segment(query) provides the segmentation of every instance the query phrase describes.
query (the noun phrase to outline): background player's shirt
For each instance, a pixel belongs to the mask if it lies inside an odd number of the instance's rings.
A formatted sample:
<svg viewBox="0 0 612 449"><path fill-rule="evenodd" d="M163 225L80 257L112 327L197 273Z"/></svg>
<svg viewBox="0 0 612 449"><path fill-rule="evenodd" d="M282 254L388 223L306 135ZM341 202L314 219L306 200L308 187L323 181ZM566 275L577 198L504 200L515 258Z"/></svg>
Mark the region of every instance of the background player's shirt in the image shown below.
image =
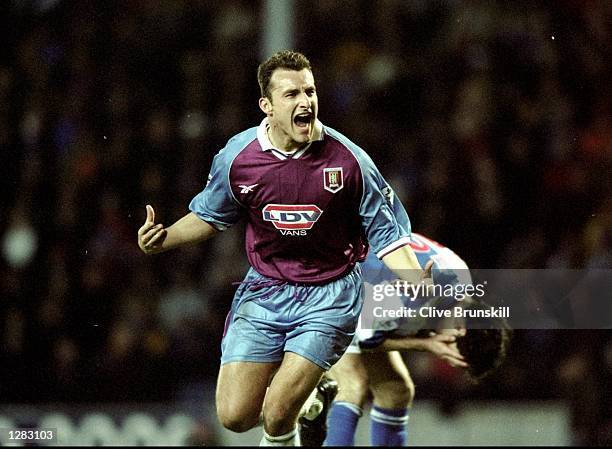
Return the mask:
<svg viewBox="0 0 612 449"><path fill-rule="evenodd" d="M266 134L267 118L258 127L249 129L230 139L225 147L215 156L207 185L190 203L190 210L219 230L224 230L246 216L246 249L248 260L255 270L268 277L294 282L312 284L327 282L345 275L359 261L364 259L370 245L379 258L401 246L409 244L410 222L404 208L394 199L392 191L368 155L343 135L316 122L316 139L308 146L288 156L272 146Z"/></svg>
<svg viewBox="0 0 612 449"><path fill-rule="evenodd" d="M472 281L467 264L453 251L430 239L413 232L411 235L409 244L415 253L421 267L425 266L429 260L433 260L432 275L433 283L442 286L459 285L470 285ZM372 328L364 329L359 325L356 334L360 347L364 349L370 349L379 345L388 337L412 335L426 325L428 319L418 316L414 318L407 318L387 319L376 322ZM393 281L398 277L375 257L370 254L362 264L364 282L375 285ZM385 308L391 309L398 306L403 306L415 309L433 304L440 309L451 307L456 304L456 299L452 297L443 297L429 298L425 301L409 301L404 298L392 297L390 303L385 304ZM394 299L398 303L393 305Z"/></svg>

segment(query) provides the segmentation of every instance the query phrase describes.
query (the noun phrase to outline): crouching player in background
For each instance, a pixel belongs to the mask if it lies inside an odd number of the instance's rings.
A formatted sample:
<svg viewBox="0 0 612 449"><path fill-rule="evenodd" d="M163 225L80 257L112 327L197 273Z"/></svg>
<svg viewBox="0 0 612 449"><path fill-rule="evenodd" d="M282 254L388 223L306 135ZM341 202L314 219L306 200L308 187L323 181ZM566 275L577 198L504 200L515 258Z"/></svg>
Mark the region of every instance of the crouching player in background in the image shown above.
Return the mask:
<svg viewBox="0 0 612 449"><path fill-rule="evenodd" d="M372 392L373 404L370 414L371 426L370 431L371 445L376 446L402 446L407 444L407 426L409 413L415 394L415 387L400 352L410 350L427 351L448 362L451 366L466 369L471 378L477 381L485 377L500 365L505 355L511 332L504 319L463 318L440 321L432 331L432 321L418 316L414 318L398 318L374 324L371 329L358 328L355 339L345 354L332 369L329 375L338 383L338 393L330 409L327 424L329 430L324 444L329 446L342 445L349 446L354 444L355 431L365 403ZM435 263L432 271L434 285L472 284L467 265L454 252L423 236L413 233L411 245L423 267L431 260ZM370 256L363 264L364 280L373 285L394 280L395 276L375 258ZM442 298L432 298L425 302L401 300L407 307L418 308L434 305L439 309L458 305L453 298L452 303ZM469 296L461 301L462 308L488 309L487 305ZM360 322L363 327L365 308ZM326 434L324 424L320 435Z"/></svg>

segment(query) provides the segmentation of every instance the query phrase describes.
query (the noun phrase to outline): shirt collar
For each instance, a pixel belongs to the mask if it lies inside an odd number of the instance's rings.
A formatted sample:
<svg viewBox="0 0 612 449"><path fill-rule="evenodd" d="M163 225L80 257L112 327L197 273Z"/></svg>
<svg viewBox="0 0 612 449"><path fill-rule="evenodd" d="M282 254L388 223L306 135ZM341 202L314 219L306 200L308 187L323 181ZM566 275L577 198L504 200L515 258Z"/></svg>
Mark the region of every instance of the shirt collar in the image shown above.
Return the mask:
<svg viewBox="0 0 612 449"><path fill-rule="evenodd" d="M281 150L273 145L268 137L267 130L269 126L268 119L266 116L262 121L258 127L257 132L257 138L263 152L264 151L268 151L275 150L285 155L290 156L296 152L291 153L287 153ZM316 118L315 123L313 137L313 141L322 141L325 133L323 124Z"/></svg>

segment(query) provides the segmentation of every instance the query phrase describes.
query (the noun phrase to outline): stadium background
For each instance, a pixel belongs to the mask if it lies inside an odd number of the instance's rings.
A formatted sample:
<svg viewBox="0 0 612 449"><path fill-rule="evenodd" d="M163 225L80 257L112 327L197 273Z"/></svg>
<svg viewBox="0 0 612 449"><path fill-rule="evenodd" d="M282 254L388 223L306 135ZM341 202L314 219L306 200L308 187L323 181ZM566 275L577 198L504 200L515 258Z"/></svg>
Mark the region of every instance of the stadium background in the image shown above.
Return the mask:
<svg viewBox="0 0 612 449"><path fill-rule="evenodd" d="M110 408L109 417L128 409L115 405L128 403L143 410L176 409L195 418L189 442L226 442L210 409L218 365L220 336L234 286L247 269L240 225L201 246L145 258L136 246L136 231L144 220L146 202L155 206L158 220L168 225L185 213L189 199L203 187L212 158L230 136L261 121L255 72L262 57L286 43L305 53L313 64L319 93L321 121L343 132L367 150L403 200L416 230L450 246L474 268L610 268L612 264L612 139L610 73L611 1L565 0L553 2L425 1L204 1L113 1L11 0L0 5L0 187L0 418L26 427L41 410L68 410L66 414ZM504 432L519 435L522 427L505 417L492 428L483 419L504 410L517 417L525 405L541 415L553 403L567 438L541 441L524 434L522 442L612 444L611 382L612 339L608 330L518 330L507 360L499 372L481 385L471 387L458 372L431 358L417 354L410 363L417 388L416 410L429 410L430 445L446 440L457 443L483 440L460 439L468 421L451 421L466 405L485 410L472 421L471 434ZM542 417L542 433L550 431ZM411 432L418 433L416 417Z"/></svg>

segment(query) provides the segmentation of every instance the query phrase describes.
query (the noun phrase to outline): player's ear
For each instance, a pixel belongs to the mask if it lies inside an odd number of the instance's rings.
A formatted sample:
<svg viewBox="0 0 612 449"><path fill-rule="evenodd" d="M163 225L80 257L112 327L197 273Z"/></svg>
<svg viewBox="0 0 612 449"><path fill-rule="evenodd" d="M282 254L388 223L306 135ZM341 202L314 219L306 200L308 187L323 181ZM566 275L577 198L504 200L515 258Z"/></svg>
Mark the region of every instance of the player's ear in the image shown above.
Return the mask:
<svg viewBox="0 0 612 449"><path fill-rule="evenodd" d="M268 116L272 116L272 104L270 100L266 97L261 97L259 100L259 106L262 111Z"/></svg>

